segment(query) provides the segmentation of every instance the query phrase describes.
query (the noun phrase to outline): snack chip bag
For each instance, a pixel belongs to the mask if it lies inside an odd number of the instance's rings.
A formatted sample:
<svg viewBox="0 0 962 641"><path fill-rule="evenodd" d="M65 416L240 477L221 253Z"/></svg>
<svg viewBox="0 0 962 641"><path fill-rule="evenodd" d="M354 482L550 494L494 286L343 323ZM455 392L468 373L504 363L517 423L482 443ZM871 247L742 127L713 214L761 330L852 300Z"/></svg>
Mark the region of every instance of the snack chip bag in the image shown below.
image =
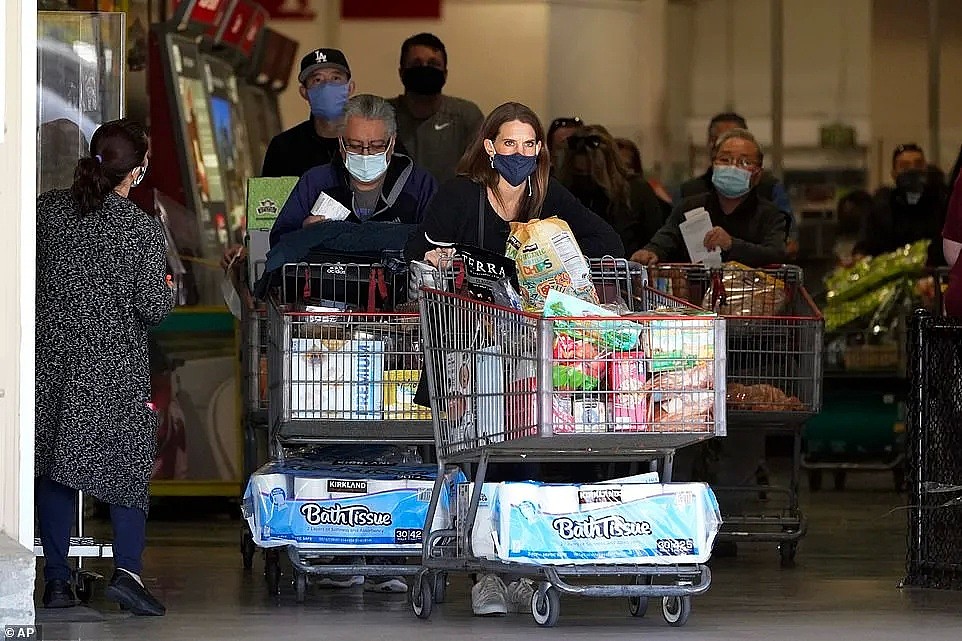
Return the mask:
<svg viewBox="0 0 962 641"><path fill-rule="evenodd" d="M537 219L526 223L512 222L506 249L506 256L515 261L522 298L526 308L530 310L543 310L548 291L555 290L569 294L587 302L598 304L599 300L591 278L589 266L567 223L555 216L544 219Z"/></svg>

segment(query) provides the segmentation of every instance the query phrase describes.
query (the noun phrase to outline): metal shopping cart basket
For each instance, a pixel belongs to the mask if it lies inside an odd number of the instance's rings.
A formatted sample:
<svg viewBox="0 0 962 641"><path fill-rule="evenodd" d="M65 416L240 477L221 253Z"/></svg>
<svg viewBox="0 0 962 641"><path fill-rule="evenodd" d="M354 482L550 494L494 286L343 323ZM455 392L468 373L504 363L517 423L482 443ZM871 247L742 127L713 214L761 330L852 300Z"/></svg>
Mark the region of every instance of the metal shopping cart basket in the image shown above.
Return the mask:
<svg viewBox="0 0 962 641"><path fill-rule="evenodd" d="M663 616L672 625L684 625L691 611L691 597L708 591L712 574L704 563L680 563L668 556L637 558L626 564L607 564L602 561L580 564L524 563L481 555L474 547L472 532L478 523L479 505L490 461L569 461L599 458L649 461L661 471L663 481L669 480L675 450L725 433L725 326L716 315L686 315L682 302L640 285L631 294L641 309L676 308L673 312L601 319L546 318L436 290L423 289L420 301L423 342L434 421L439 471L449 464L477 464L470 498L458 503L456 528L424 533L423 568L411 586L413 611L419 618L429 618L434 604L443 601L448 572L505 572L538 581L531 603L534 620L541 626L555 625L560 611L560 594L628 598L631 615L643 616L650 598L661 597ZM610 375L621 393L605 391L588 380L609 367L619 371ZM696 348L682 354L657 351L652 346L670 344L683 334ZM616 341L621 350L596 353L590 346L595 339ZM427 522L432 522L442 495L443 481L437 480ZM558 343L579 337L583 340L564 356L558 352ZM601 582L584 584L590 576Z"/></svg>
<svg viewBox="0 0 962 641"><path fill-rule="evenodd" d="M802 269L788 265L758 269L729 264L717 269L708 269L699 265L670 265L653 269L649 277L654 285L725 316L727 324L727 344L728 430L730 434L749 430L790 434L793 438L793 458L788 488L769 485L762 469L763 484L748 483L737 487L713 487L721 497L758 495L761 500L759 507L740 505L739 513L726 513L723 501L723 524L720 540L777 543L782 566L794 564L798 542L807 531L807 520L799 508L798 493L801 464L802 429L806 421L820 411L822 398L822 374L823 318L804 286ZM771 508L771 497L781 497L783 502L779 507Z"/></svg>
<svg viewBox="0 0 962 641"><path fill-rule="evenodd" d="M282 462L297 447L325 444L376 444L431 445L434 441L429 411L398 401L392 405L385 396L388 390L415 385L422 365L418 312L393 312L400 302L394 295L406 288L406 271L390 271L380 264L340 264L288 265L283 268L281 290L267 303L268 410L271 459ZM320 563L331 556L420 557L420 545L387 549L333 547L302 549L290 544L286 551L293 568L297 600L303 602L311 576L406 576L419 570L417 565L349 565ZM278 548L267 549L265 569L269 590L276 595L280 587L280 556ZM362 311L350 311L346 302L361 303Z"/></svg>

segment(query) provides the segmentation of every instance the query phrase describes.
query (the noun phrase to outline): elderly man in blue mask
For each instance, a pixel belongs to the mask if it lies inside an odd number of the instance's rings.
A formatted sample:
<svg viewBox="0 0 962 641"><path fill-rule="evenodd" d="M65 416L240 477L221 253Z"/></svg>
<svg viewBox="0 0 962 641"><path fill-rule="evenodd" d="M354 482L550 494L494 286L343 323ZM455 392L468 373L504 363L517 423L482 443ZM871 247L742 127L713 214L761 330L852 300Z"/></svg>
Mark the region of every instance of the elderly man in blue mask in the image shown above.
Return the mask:
<svg viewBox="0 0 962 641"><path fill-rule="evenodd" d="M355 89L348 62L342 51L336 49L320 48L309 53L302 59L298 79L300 83L299 94L310 104L310 118L302 123L275 136L270 143L265 156L262 173L266 177L291 176L300 177L313 167L329 164L340 155L339 138L344 121L345 105Z"/></svg>

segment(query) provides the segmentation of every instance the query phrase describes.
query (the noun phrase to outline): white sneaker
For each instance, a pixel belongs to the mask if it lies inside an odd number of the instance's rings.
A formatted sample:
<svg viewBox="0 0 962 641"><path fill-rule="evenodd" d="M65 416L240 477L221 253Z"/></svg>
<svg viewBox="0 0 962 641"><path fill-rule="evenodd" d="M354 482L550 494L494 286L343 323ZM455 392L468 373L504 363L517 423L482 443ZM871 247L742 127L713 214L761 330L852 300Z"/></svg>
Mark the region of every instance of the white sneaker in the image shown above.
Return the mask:
<svg viewBox="0 0 962 641"><path fill-rule="evenodd" d="M346 576L320 575L315 583L319 587L327 588L344 589L364 584L364 577L360 575Z"/></svg>
<svg viewBox="0 0 962 641"><path fill-rule="evenodd" d="M472 608L475 616L502 616L507 614L506 587L500 578L493 574L484 574L479 582L472 587Z"/></svg>
<svg viewBox="0 0 962 641"><path fill-rule="evenodd" d="M389 593L406 593L408 588L406 583L402 577L367 577L364 582L364 591L368 592Z"/></svg>
<svg viewBox="0 0 962 641"><path fill-rule="evenodd" d="M529 579L523 578L512 582L507 586L506 591L507 605L509 612L516 613L531 613L531 604L533 595L535 590L533 582Z"/></svg>

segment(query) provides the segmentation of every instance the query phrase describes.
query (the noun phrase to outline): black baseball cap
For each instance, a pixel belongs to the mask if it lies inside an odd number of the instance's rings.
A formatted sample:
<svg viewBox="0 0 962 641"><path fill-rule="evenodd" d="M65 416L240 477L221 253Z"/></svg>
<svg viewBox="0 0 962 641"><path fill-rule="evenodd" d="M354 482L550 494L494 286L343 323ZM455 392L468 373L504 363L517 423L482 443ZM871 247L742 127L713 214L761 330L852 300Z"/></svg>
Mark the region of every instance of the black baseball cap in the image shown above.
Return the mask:
<svg viewBox="0 0 962 641"><path fill-rule="evenodd" d="M324 48L320 48L311 52L302 58L298 79L300 83L304 83L307 77L317 69L331 68L338 69L346 73L349 79L352 75L346 58L343 52L336 49Z"/></svg>

